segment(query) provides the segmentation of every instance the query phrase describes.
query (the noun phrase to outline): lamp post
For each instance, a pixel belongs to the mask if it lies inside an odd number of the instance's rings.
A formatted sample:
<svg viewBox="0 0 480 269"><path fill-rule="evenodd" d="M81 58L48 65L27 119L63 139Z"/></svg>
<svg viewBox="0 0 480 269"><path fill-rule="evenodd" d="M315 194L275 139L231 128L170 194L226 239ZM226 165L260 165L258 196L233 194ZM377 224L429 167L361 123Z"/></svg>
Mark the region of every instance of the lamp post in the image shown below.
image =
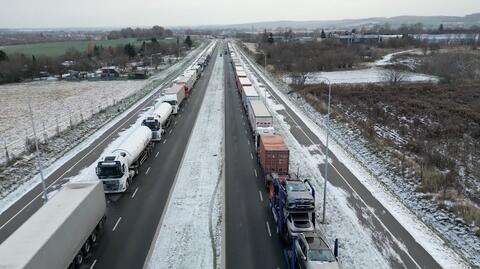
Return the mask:
<svg viewBox="0 0 480 269"><path fill-rule="evenodd" d="M41 179L43 191L43 203L45 204L48 200L47 191L44 177L43 172L42 163L41 163L39 150L37 137L36 132L31 105L30 97L28 97L28 105L30 117L31 122L34 135L35 148L36 152L36 158L39 171Z"/></svg>
<svg viewBox="0 0 480 269"><path fill-rule="evenodd" d="M330 114L331 94L331 84L330 80L324 77L322 77L328 84L329 88L328 95L327 119L327 121L326 125L327 127L326 142L325 165L325 173L324 184L323 201L322 222L324 225L326 220L325 214L326 216L326 194L328 175L328 165L329 145L329 139L330 119Z"/></svg>

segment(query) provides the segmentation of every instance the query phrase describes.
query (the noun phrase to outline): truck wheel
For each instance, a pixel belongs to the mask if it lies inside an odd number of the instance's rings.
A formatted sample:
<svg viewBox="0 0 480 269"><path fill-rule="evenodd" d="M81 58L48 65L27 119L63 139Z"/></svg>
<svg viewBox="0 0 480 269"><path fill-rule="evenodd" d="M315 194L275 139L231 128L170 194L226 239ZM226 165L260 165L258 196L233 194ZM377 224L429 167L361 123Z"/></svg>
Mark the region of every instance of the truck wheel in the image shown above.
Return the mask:
<svg viewBox="0 0 480 269"><path fill-rule="evenodd" d="M93 232L90 237L90 239L93 245L94 244L95 244L97 240L97 236L95 232Z"/></svg>
<svg viewBox="0 0 480 269"><path fill-rule="evenodd" d="M75 264L77 267L81 265L83 263L84 257L82 252L81 251L76 255L75 260Z"/></svg>
<svg viewBox="0 0 480 269"><path fill-rule="evenodd" d="M87 254L90 252L91 248L90 240L88 239L85 243L83 247L83 249L86 255Z"/></svg>

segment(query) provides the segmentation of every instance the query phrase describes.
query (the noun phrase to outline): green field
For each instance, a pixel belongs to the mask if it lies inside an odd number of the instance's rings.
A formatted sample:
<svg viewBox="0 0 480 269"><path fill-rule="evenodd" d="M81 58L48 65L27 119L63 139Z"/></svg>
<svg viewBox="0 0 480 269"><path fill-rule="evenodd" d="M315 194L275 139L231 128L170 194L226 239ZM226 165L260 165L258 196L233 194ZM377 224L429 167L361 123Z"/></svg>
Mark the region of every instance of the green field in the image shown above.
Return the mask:
<svg viewBox="0 0 480 269"><path fill-rule="evenodd" d="M66 41L64 42L37 43L35 44L26 44L7 46L0 47L0 50L4 51L9 55L16 53L19 53L27 55L34 55L59 56L64 54L68 49L73 48L83 53L87 48L88 41ZM100 45L105 47L112 46L123 45L129 43L135 44L137 46L141 45L142 41L137 41L136 38L126 38L124 39L93 41L94 45Z"/></svg>

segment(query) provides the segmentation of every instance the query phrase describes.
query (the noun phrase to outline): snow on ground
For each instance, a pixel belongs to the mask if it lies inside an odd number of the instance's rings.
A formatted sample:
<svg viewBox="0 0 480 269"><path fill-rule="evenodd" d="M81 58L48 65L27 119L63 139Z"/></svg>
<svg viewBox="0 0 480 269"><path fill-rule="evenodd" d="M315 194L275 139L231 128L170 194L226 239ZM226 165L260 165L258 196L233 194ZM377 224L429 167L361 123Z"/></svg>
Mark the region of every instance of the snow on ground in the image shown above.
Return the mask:
<svg viewBox="0 0 480 269"><path fill-rule="evenodd" d="M331 150L340 161L345 164L375 197L397 220L432 256L437 262L445 268L465 268L469 267L458 254L451 249L446 243L403 204L401 200L383 185L374 177L354 158L340 145L335 141L331 141ZM327 201L327 208L335 212L328 215L333 219L323 228L328 239L332 241L333 237L337 237L344 242L345 251L341 252L344 266L348 268L364 267L369 268L384 267L389 264L383 258L392 255L391 246L384 245L385 252L381 255L375 250L375 246L371 240L376 235L368 234L368 230L363 227L354 210L350 206L348 200L349 195L340 189L328 184L327 188L330 195ZM273 103L270 99L267 104L273 111L280 124L276 124L276 128L284 135L292 153L293 166L300 166L302 171L306 171L307 175L316 179L316 189L321 192L323 179L317 165L322 163L323 158L318 152L302 148L291 135L289 131L291 127L278 116L278 112ZM262 76L270 86L318 137L325 143L325 129L319 126L324 126L322 121L315 122L310 118L311 114L305 114L292 103L300 100L289 98L273 83L275 79L270 76L266 77L262 72ZM261 72L261 68L255 67L257 74ZM372 266L372 261L378 266ZM298 153L303 151L302 156ZM369 245L366 249L364 244Z"/></svg>
<svg viewBox="0 0 480 269"><path fill-rule="evenodd" d="M140 104L157 92L157 90L165 86L165 80L177 70L186 68L188 63L193 59L198 59L200 52L206 50L202 45L193 52L187 55L184 59L165 70L150 78L151 86L155 86L155 90L146 95L129 108L96 131L62 156L61 158L54 160L57 156L51 156L50 165L44 166L44 175L47 177L78 153L89 146L106 131L117 123ZM5 182L0 182L0 197L4 197L0 201L0 214L19 199L21 197L40 183L40 176L37 174L29 178L25 178L18 180L17 184L11 187L5 187ZM142 122L143 116L152 111L153 107L146 107L144 111L138 118L136 123L130 128L122 132L118 135L120 138L115 140L104 149L102 155L111 151L121 140L121 137L124 137ZM90 180L97 179L94 168L95 162L89 166L85 168L76 176L71 179L72 181L81 180ZM98 127L105 122L97 122ZM36 173L36 167L33 166L34 171L30 173ZM71 141L64 141L70 144L75 143ZM19 170L14 173L21 174Z"/></svg>
<svg viewBox="0 0 480 269"><path fill-rule="evenodd" d="M409 51L404 51L388 54L381 59L371 64L369 68L365 69L341 71L321 72L313 72L308 74L306 79L305 84L318 84L324 82L326 77L332 84L351 84L374 83L385 82L385 77L384 73L385 69L382 67L392 64L392 58L396 55L415 52L415 50L407 50ZM407 72L402 72L405 81L412 82L439 82L437 77L419 73ZM288 84L292 81L288 75L283 78L284 82Z"/></svg>
<svg viewBox="0 0 480 269"><path fill-rule="evenodd" d="M220 183L222 179L224 135L224 66L222 58L212 57L217 59L208 87L184 156L176 178L174 188L170 195L168 205L160 224L158 234L152 243L150 259L148 261L148 268L218 268L221 261L220 253L221 241L221 230L220 232L222 210L219 200L223 204Z"/></svg>
<svg viewBox="0 0 480 269"><path fill-rule="evenodd" d="M0 135L3 139L1 143L5 142L10 153L21 153L25 147L25 137L33 136L28 107L28 99L30 98L38 136L43 137L45 133L50 137L56 133L57 120L61 131L70 125L70 119L75 123L80 122L82 117L86 119L100 110L130 95L143 88L149 80L128 80L126 81L84 81L78 82L56 81L37 81L33 82L8 84L0 86ZM5 160L5 152L1 153L0 161Z"/></svg>

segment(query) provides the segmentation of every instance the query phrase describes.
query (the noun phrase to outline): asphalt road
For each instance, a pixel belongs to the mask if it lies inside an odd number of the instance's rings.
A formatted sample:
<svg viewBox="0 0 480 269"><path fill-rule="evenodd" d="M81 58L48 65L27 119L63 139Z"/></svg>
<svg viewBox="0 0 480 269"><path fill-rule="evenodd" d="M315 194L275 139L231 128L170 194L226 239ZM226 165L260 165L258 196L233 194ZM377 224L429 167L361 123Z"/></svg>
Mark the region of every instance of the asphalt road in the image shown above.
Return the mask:
<svg viewBox="0 0 480 269"><path fill-rule="evenodd" d="M152 155L142 166L139 174L128 192L121 195L109 195L108 211L106 228L91 258L91 262L95 268L114 268L121 269L142 268L146 258L163 212L166 207L169 194L171 190L188 141L202 103L212 70L213 62L211 62L203 73L201 78L197 82L190 96L184 104L181 113L176 116L161 142L156 144Z"/></svg>
<svg viewBox="0 0 480 269"><path fill-rule="evenodd" d="M157 96L154 94L139 105L103 134L87 147L78 153L46 178L46 183L49 188L53 188L57 185L63 183L64 179L70 177L77 175L80 171L92 163L96 161L106 146L118 137L118 133L132 125L137 119L138 115L142 112L144 108L152 104L152 103ZM43 201L41 197L42 191L41 185L39 184L28 192L13 204L0 215L0 243L2 242L22 224L35 212L41 207ZM185 70L179 70L166 78L163 84L164 86Z"/></svg>
<svg viewBox="0 0 480 269"><path fill-rule="evenodd" d="M239 268L260 268L265 269L286 268L281 243L276 233L275 223L270 210L267 195L264 190L263 180L260 176L258 163L254 149L251 130L236 86L232 65L228 56L223 56L225 63L225 175L225 263L225 268L232 269Z"/></svg>
<svg viewBox="0 0 480 269"><path fill-rule="evenodd" d="M385 240L389 241L394 250L399 256L403 264L399 263L394 257L389 258L391 268L442 268L432 257L405 229L364 186L350 171L344 164L340 162L334 154L330 152L329 156L331 160L329 167L329 174L328 179L330 183L343 189L351 195L349 201L351 205L355 210L357 215L366 229L371 229L373 235L379 249L381 251ZM316 134L312 132L302 120L278 95L275 91L271 89L265 81L257 73L257 76L264 84L269 92L277 102L285 107L285 110L280 112L291 127L290 131L297 141L306 146L317 145L322 152L325 152L325 147ZM369 213L367 217L363 213L366 207L370 208ZM319 166L320 171L324 176L324 165ZM329 210L327 206L327 219Z"/></svg>

